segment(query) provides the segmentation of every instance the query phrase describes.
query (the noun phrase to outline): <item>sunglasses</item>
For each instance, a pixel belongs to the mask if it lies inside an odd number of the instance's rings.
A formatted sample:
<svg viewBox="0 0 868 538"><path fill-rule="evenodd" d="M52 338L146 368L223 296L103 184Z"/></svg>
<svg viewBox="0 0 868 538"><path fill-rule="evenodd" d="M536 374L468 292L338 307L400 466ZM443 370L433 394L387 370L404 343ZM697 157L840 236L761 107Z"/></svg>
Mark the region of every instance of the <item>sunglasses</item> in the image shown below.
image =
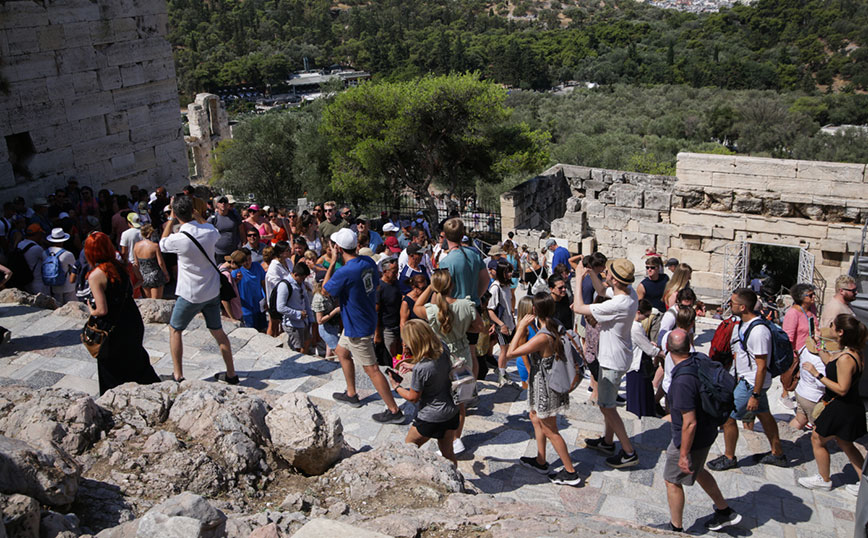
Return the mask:
<svg viewBox="0 0 868 538"><path fill-rule="evenodd" d="M645 266L646 270L657 269L659 268L656 266L651 265L647 265Z"/></svg>
<svg viewBox="0 0 868 538"><path fill-rule="evenodd" d="M858 293L858 288L845 288L847 289L842 289L842 291L845 291L854 293Z"/></svg>
<svg viewBox="0 0 868 538"><path fill-rule="evenodd" d="M336 210L333 208L327 208L326 207L325 212L333 212Z"/></svg>
<svg viewBox="0 0 868 538"><path fill-rule="evenodd" d="M557 286L554 288L558 290L562 290L566 289L566 286L562 285L561 286Z"/></svg>
<svg viewBox="0 0 868 538"><path fill-rule="evenodd" d="M249 233L248 235L247 233L247 237L258 237L258 234L253 233Z"/></svg>

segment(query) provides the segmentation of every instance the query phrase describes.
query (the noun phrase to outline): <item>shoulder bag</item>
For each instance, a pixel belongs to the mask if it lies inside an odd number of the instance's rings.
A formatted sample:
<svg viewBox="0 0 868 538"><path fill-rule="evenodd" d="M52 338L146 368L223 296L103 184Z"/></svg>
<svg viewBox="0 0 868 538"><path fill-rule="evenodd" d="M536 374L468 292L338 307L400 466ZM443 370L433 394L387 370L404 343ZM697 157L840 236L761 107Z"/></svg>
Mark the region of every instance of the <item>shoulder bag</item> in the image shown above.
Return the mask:
<svg viewBox="0 0 868 538"><path fill-rule="evenodd" d="M218 274L220 279L220 297L221 301L230 301L237 296L231 283L225 275L221 272L217 266L198 241L189 233L182 231L180 232L188 237L198 248Z"/></svg>

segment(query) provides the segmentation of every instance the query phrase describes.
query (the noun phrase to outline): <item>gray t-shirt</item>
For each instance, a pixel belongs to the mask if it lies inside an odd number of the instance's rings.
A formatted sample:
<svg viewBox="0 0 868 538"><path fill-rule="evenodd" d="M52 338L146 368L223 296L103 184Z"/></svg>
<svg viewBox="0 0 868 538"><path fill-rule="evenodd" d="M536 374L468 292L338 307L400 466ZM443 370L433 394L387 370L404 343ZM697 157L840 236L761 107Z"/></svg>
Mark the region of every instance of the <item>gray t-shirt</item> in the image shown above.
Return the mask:
<svg viewBox="0 0 868 538"><path fill-rule="evenodd" d="M450 373L451 367L450 354L444 344L444 351L438 359L421 361L415 365L412 371L412 378L410 388L421 395L418 404L417 418L427 422L435 423L444 422L453 418L458 411L452 399Z"/></svg>
<svg viewBox="0 0 868 538"><path fill-rule="evenodd" d="M232 210L225 216L218 214L213 215L210 221L220 233L220 237L215 246L216 253L222 255L228 255L237 249L241 239L239 235L239 226L242 220Z"/></svg>

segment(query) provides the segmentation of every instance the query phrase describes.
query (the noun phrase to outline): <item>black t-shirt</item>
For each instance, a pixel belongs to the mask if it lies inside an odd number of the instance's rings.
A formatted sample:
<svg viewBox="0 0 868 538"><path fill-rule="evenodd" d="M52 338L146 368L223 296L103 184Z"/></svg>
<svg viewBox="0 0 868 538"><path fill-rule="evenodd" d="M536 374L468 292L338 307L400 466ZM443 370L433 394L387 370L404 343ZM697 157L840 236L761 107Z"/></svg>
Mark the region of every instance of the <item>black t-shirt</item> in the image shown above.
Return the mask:
<svg viewBox="0 0 868 538"><path fill-rule="evenodd" d="M387 283L381 280L377 290L377 303L383 327L392 329L400 326L400 311L402 299L402 295L396 283Z"/></svg>
<svg viewBox="0 0 868 538"><path fill-rule="evenodd" d="M701 409L700 382L697 376L689 374L676 375L681 369L696 366L698 360L711 360L692 357L676 365L672 371L672 380L668 394L668 398L671 411L672 425L671 429L673 442L675 446L680 448L682 433L682 413L696 410L697 425L691 450L707 448L712 445L719 430Z"/></svg>
<svg viewBox="0 0 868 538"><path fill-rule="evenodd" d="M562 299L554 302L555 306L553 317L559 321L567 330L571 330L573 327L574 313L571 306L572 302L567 296Z"/></svg>

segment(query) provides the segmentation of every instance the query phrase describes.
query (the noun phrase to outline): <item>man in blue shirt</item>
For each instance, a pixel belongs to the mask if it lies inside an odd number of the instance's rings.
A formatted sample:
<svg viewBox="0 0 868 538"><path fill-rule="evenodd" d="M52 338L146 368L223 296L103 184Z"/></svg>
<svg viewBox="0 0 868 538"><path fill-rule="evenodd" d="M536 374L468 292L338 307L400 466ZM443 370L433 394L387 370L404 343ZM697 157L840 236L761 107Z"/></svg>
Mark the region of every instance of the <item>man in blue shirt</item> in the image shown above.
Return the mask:
<svg viewBox="0 0 868 538"><path fill-rule="evenodd" d="M355 383L355 363L359 364L370 378L378 393L386 404L388 409L371 417L377 422L398 424L405 420L393 397L387 381L378 367L373 341L377 323L376 297L379 275L375 262L369 257L357 255L357 235L346 227L332 234L330 238L334 245L328 270L324 278L323 287L332 296L338 299L344 328L336 350L347 384L347 391L332 394L336 401L355 407L362 405L357 393ZM338 270L334 269L339 260L344 264Z"/></svg>
<svg viewBox="0 0 868 538"><path fill-rule="evenodd" d="M567 249L558 245L554 238L549 238L546 243L546 249L553 252L553 256L551 264L551 268L552 270L560 264L564 264L567 268L571 267L569 262L570 254Z"/></svg>
<svg viewBox="0 0 868 538"><path fill-rule="evenodd" d="M360 234L365 231L367 231L370 237L369 244L369 248L376 253L379 245L383 244L383 238L375 230L370 227L368 217L365 215L361 215L356 219L355 223L357 227L357 233Z"/></svg>

